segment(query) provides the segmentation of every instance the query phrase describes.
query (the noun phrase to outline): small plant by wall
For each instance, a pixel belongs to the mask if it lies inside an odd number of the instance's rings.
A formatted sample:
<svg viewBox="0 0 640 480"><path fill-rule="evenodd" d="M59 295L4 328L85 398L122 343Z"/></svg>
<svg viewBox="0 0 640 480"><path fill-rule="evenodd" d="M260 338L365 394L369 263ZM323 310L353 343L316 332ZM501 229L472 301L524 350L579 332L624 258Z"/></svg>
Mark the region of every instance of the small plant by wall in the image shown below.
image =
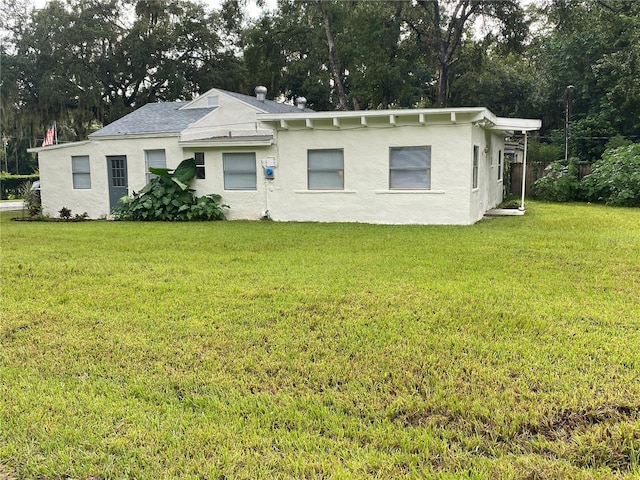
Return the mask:
<svg viewBox="0 0 640 480"><path fill-rule="evenodd" d="M67 220L69 220L71 217L71 211L70 209L66 207L63 207L58 211L60 219Z"/></svg>
<svg viewBox="0 0 640 480"><path fill-rule="evenodd" d="M175 170L160 168L149 168L150 172L156 175L140 192L134 192L132 196L123 197L116 208L112 212L116 220L145 221L189 221L224 220L224 211L228 206L220 203L221 195L213 194L196 197L188 184L196 175L196 162L193 158L182 161Z"/></svg>

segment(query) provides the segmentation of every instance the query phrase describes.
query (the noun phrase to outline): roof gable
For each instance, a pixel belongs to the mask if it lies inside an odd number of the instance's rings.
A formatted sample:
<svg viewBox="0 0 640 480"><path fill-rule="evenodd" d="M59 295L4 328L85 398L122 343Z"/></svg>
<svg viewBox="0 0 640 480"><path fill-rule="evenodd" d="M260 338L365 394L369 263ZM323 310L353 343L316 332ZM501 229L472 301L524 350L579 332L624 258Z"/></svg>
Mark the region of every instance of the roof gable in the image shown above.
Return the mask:
<svg viewBox="0 0 640 480"><path fill-rule="evenodd" d="M91 134L89 138L126 135L163 134L180 133L202 122L208 115L218 110L222 110L223 105L218 106L215 101L213 106L209 100L217 94L250 107L258 113L275 114L297 114L314 112L309 109L302 110L295 106L268 100L261 101L254 97L224 90L214 88L194 100L187 102L170 102L148 103L97 131Z"/></svg>
<svg viewBox="0 0 640 480"><path fill-rule="evenodd" d="M234 92L218 90L238 100L255 108L261 112L266 113L280 114L283 113L289 113L314 112L310 109L306 109L302 110L296 106L277 102L270 100L266 100L262 101L253 96L250 96Z"/></svg>

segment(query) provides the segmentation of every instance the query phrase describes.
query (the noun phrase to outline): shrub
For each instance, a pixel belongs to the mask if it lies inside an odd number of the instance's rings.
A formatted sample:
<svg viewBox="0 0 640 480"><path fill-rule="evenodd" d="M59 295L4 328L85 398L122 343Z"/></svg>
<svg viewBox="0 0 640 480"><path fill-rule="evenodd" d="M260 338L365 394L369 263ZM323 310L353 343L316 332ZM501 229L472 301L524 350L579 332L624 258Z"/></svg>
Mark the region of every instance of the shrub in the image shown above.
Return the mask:
<svg viewBox="0 0 640 480"><path fill-rule="evenodd" d="M578 178L578 170L575 164L575 159L571 159L568 165L564 165L560 162L554 162L545 168L544 176L534 182L533 187L533 194L536 198L547 201L562 202L577 200L580 196L580 184Z"/></svg>
<svg viewBox="0 0 640 480"><path fill-rule="evenodd" d="M66 207L62 207L59 211L59 217L64 220L69 220L71 217L71 211L70 209Z"/></svg>
<svg viewBox="0 0 640 480"><path fill-rule="evenodd" d="M640 206L640 144L629 145L606 150L601 159L593 164L591 173L583 178L582 187L584 198L589 201L600 202L615 206Z"/></svg>
<svg viewBox="0 0 640 480"><path fill-rule="evenodd" d="M148 221L177 221L224 220L224 209L229 207L219 203L221 196L216 194L197 197L193 194L194 190L188 187L188 183L196 176L196 161L192 158L183 161L174 171L162 168L149 168L150 172L156 175L140 192L134 192L132 196L123 197L116 208L112 212L117 220Z"/></svg>
<svg viewBox="0 0 640 480"><path fill-rule="evenodd" d="M18 191L18 195L23 199L25 207L29 213L29 217L34 217L40 215L42 211L41 202L40 191L37 189L33 189L33 181L25 181L20 187Z"/></svg>
<svg viewBox="0 0 640 480"><path fill-rule="evenodd" d="M39 174L27 175L18 175L2 173L0 176L0 194L2 199L21 197L23 193L23 185L27 183L31 184L33 182L39 180Z"/></svg>

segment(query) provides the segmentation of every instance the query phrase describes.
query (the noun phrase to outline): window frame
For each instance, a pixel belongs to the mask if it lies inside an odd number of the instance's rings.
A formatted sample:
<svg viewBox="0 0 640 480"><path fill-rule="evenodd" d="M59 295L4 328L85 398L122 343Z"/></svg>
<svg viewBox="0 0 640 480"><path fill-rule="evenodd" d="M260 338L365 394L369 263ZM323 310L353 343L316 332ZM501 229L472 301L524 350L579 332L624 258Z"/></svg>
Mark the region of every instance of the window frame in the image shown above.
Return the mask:
<svg viewBox="0 0 640 480"><path fill-rule="evenodd" d="M417 146L403 146L389 147L389 190L417 190L428 191L432 190L432 145L419 145ZM402 167L392 165L394 151L407 150L423 150L429 154L425 165L404 166ZM398 186L394 186L394 177L393 172L420 172L425 171L425 175L426 185Z"/></svg>
<svg viewBox="0 0 640 480"><path fill-rule="evenodd" d="M71 157L71 161L72 181L73 189L91 189L91 176L90 155L78 155ZM79 160L86 160L86 169L82 168L78 163ZM80 181L81 178L88 180L87 185L83 186Z"/></svg>
<svg viewBox="0 0 640 480"><path fill-rule="evenodd" d="M473 148L472 172L472 189L474 190L479 188L479 164L480 148L478 145L474 145Z"/></svg>
<svg viewBox="0 0 640 480"><path fill-rule="evenodd" d="M205 168L205 156L204 152L194 152L194 159L196 167L196 174L195 179L206 179Z"/></svg>
<svg viewBox="0 0 640 480"><path fill-rule="evenodd" d="M150 167L156 168L167 168L166 157L166 149L151 149L149 150L144 150L145 154L145 177L147 185L154 178L158 175L152 174L149 170ZM162 165L158 164L154 159L154 164L151 164L148 154L152 152L163 152L164 158L164 164Z"/></svg>
<svg viewBox="0 0 640 480"><path fill-rule="evenodd" d="M498 162L497 166L498 170L497 174L498 176L497 180L502 182L503 178L503 165L504 159L502 150L498 150Z"/></svg>
<svg viewBox="0 0 640 480"><path fill-rule="evenodd" d="M307 189L312 191L325 190L339 191L344 189L344 149L340 148L328 148L324 149L307 149ZM327 154L330 153L339 153L340 157L341 168L329 167L311 167L311 158L313 154ZM321 186L317 187L312 185L317 183L317 179L312 181L312 177L313 173L325 175L335 173L335 178L339 179L340 187L335 187Z"/></svg>
<svg viewBox="0 0 640 480"><path fill-rule="evenodd" d="M223 174L224 190L243 191L257 191L257 171L256 152L225 152L222 154L223 166ZM240 156L253 156L252 160L253 170L249 170L235 169L231 168L235 162L232 161L233 158ZM252 186L231 186L230 183L234 175L252 176Z"/></svg>

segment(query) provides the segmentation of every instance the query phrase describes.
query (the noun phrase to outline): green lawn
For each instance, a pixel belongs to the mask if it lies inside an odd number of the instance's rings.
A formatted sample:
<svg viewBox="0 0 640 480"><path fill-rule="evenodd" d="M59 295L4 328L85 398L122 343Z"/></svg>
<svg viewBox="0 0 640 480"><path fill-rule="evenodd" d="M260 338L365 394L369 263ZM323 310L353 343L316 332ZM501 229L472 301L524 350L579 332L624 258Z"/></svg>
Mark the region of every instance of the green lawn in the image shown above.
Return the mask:
<svg viewBox="0 0 640 480"><path fill-rule="evenodd" d="M541 478L638 478L640 474L640 209L618 209L599 206L531 203L526 216L490 219L469 227L241 222L150 224L107 222L61 223L11 222L5 212L0 223L2 288L0 339L0 478L196 478Z"/></svg>

